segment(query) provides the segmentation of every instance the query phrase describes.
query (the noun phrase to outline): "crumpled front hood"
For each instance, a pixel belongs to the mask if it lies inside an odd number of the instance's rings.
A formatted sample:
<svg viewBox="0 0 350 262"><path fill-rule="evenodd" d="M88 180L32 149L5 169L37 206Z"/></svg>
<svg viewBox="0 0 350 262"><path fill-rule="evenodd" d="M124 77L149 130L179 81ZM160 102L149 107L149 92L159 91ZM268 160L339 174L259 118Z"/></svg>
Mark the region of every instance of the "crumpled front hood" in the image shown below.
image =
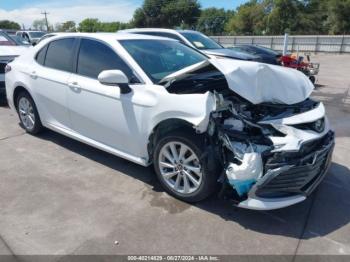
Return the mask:
<svg viewBox="0 0 350 262"><path fill-rule="evenodd" d="M250 62L227 59L216 59L214 58L209 61L225 75L229 88L247 100L254 104L264 103L291 104L299 103L309 97L314 88L314 87L310 80L302 73L294 69L278 66L254 62Z"/></svg>

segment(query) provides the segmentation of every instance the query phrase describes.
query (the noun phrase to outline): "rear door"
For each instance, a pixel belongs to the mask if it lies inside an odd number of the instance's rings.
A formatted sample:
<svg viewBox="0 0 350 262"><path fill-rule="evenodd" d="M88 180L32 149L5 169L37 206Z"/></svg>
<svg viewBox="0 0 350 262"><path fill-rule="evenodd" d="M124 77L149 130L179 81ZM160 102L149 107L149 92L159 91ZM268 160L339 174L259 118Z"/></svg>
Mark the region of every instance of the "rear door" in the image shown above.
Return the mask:
<svg viewBox="0 0 350 262"><path fill-rule="evenodd" d="M68 80L71 74L73 66L73 57L76 38L66 38L57 40L51 42L42 48L36 55L36 62L30 70L31 84L35 91L35 96L38 101L37 105L39 108L42 120L48 124L56 127L68 129L70 128L70 121L67 106L67 98Z"/></svg>

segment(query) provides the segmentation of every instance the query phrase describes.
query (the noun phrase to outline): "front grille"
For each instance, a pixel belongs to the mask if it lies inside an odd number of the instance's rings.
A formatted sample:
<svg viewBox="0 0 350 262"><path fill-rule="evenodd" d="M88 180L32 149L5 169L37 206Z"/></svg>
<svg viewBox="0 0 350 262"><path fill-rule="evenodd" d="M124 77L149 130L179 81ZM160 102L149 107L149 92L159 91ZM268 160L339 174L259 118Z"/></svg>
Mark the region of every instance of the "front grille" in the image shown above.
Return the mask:
<svg viewBox="0 0 350 262"><path fill-rule="evenodd" d="M258 185L255 194L260 197L280 197L298 194L306 195L310 194L313 190L323 178L330 163L332 153L334 145L334 133L331 131L321 140L321 144L314 142L309 144L312 148L312 152L308 152L298 159L295 159L296 156L291 153L284 153L287 158L295 160L292 167L280 173L276 172L275 175L273 172L266 178L262 184ZM266 173L267 171L288 165L291 165L291 162L277 163L271 163L274 161L267 161L265 165ZM317 149L314 145L318 145Z"/></svg>
<svg viewBox="0 0 350 262"><path fill-rule="evenodd" d="M0 74L4 74L5 72L5 68L7 63L0 62Z"/></svg>

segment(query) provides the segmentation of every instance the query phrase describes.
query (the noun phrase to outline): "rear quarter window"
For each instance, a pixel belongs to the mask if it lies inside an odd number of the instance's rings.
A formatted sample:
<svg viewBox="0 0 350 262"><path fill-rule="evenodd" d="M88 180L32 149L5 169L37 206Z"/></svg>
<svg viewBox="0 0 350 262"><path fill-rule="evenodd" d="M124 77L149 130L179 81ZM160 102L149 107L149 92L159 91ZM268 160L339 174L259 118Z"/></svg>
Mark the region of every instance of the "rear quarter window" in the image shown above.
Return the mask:
<svg viewBox="0 0 350 262"><path fill-rule="evenodd" d="M37 62L38 63L42 65L44 65L46 53L48 45L47 45L43 47L36 55L35 59Z"/></svg>
<svg viewBox="0 0 350 262"><path fill-rule="evenodd" d="M73 57L73 50L75 39L73 38L67 38L63 39L55 40L48 44L44 65L48 67L64 71L72 72L73 70L73 65L72 61Z"/></svg>

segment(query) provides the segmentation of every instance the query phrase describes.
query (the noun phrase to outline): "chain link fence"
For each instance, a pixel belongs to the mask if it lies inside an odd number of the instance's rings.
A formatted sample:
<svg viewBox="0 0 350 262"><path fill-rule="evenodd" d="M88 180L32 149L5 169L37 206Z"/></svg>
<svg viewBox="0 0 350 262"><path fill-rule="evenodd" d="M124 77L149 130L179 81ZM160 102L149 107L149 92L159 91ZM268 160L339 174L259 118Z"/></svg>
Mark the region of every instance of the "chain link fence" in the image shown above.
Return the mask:
<svg viewBox="0 0 350 262"><path fill-rule="evenodd" d="M325 35L307 35L299 36L289 36L288 45L288 51L291 52L311 52L316 53L320 52L339 53L350 53L350 35L339 35L335 36ZM242 44L255 44L264 46L275 50L282 51L283 49L284 36L212 36L212 38L221 44L226 47Z"/></svg>

